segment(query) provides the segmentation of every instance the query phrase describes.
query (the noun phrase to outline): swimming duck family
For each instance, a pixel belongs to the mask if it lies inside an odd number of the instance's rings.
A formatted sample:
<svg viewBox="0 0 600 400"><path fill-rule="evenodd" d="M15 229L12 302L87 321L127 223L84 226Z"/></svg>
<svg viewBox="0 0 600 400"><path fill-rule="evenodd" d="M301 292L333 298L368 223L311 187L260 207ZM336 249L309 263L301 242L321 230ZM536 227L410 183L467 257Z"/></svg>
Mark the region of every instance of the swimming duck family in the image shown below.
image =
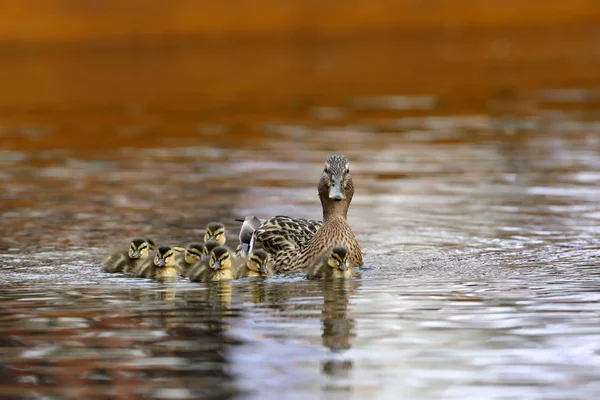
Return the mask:
<svg viewBox="0 0 600 400"><path fill-rule="evenodd" d="M250 245L250 252L256 247L261 248L268 252L274 260L274 272L280 272L305 269L311 266L330 249L336 246L345 247L348 252L348 262L354 267L363 266L362 252L353 232L347 221L347 214L354 192L354 187L348 160L344 155L336 154L327 157L318 185L318 192L322 207L323 222L284 216L276 216L266 221L254 231Z"/></svg>
<svg viewBox="0 0 600 400"><path fill-rule="evenodd" d="M339 154L327 156L317 187L323 215L322 221L278 215L264 221L252 215L237 221L242 222L239 235L239 244L234 252L226 245L225 225L220 222L210 222L202 239L205 243L192 243L184 247L160 246L151 258L155 243L148 239L135 239L128 250L115 253L105 260L104 270L108 272L134 272L136 276L161 280L179 275L187 277L192 281L207 282L222 281L248 277L264 278L276 273L304 270L308 279L341 278L350 278L354 276L354 268L363 265L362 252L353 232L347 221L348 210L354 194L354 186L347 157Z"/></svg>

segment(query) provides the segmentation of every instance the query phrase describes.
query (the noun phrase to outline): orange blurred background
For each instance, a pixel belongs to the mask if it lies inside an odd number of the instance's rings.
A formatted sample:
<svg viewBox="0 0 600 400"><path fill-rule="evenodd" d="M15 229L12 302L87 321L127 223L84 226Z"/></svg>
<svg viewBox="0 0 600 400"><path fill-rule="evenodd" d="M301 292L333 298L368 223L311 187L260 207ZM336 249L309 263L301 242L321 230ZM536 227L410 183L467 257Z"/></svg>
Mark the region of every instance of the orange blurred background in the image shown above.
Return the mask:
<svg viewBox="0 0 600 400"><path fill-rule="evenodd" d="M167 2L158 0L99 1L84 0L6 0L0 3L0 125L3 129L2 146L15 149L64 147L107 148L139 144L140 134L148 146L170 144L173 138L193 143L207 132L228 131L227 139L250 140L262 134L269 123L324 124L309 111L320 106L348 107L357 96L431 95L438 99L435 114L491 113L490 103L517 100L507 112L528 113L518 105L528 91L558 87L597 87L600 62L600 3L596 0L470 0L284 1L276 0L215 2L184 0ZM366 115L352 111L344 124L362 123L382 116L376 112ZM215 144L224 145L218 135L208 135ZM406 115L401 109L393 115Z"/></svg>

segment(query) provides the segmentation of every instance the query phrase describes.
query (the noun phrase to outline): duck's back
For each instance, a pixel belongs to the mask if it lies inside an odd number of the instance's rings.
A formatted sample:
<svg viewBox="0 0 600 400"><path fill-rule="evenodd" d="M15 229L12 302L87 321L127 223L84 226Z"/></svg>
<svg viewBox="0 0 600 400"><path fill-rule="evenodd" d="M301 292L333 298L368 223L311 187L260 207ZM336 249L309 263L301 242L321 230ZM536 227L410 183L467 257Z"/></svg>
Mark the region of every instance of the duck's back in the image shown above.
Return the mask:
<svg viewBox="0 0 600 400"><path fill-rule="evenodd" d="M185 275L187 277L194 282L207 282L208 266L208 256L199 261L189 268Z"/></svg>
<svg viewBox="0 0 600 400"><path fill-rule="evenodd" d="M122 250L114 253L109 256L106 260L102 269L106 272L112 273L121 272L125 272L131 268L132 264L132 260L130 259L126 250Z"/></svg>
<svg viewBox="0 0 600 400"><path fill-rule="evenodd" d="M342 246L348 249L348 262L352 267L363 266L362 252L353 232L346 220L343 218L332 218L326 222L299 253L298 257L292 259L289 264L279 265L279 272L284 271L304 269L308 268L318 262L321 257L326 254L328 250L335 246Z"/></svg>
<svg viewBox="0 0 600 400"><path fill-rule="evenodd" d="M145 260L136 266L133 272L136 277L141 278L150 278L154 277L155 273L155 268L152 257L150 257Z"/></svg>
<svg viewBox="0 0 600 400"><path fill-rule="evenodd" d="M332 268L327 265L327 256L323 255L310 265L306 270L308 279L322 279L326 278L331 277L332 273Z"/></svg>
<svg viewBox="0 0 600 400"><path fill-rule="evenodd" d="M306 246L319 230L322 225L322 221L311 220L300 218L293 218L285 216L277 216L268 220L264 223L254 232L253 239L253 248L261 248L268 252L272 257L276 272L280 269L276 268L281 265L289 265Z"/></svg>

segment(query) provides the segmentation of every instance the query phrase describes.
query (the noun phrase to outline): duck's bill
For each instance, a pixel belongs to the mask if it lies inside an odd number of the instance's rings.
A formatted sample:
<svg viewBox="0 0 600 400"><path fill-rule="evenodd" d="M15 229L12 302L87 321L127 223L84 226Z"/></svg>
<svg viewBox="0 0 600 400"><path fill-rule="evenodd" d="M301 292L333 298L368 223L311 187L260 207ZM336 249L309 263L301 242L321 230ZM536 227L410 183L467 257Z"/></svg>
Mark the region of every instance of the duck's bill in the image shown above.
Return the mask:
<svg viewBox="0 0 600 400"><path fill-rule="evenodd" d="M165 260L161 258L161 259L158 260L156 264L159 267L164 267L166 264Z"/></svg>
<svg viewBox="0 0 600 400"><path fill-rule="evenodd" d="M132 258L136 259L141 257L141 253L137 250L133 252L132 257Z"/></svg>
<svg viewBox="0 0 600 400"><path fill-rule="evenodd" d="M215 262L211 268L215 270L220 270L221 268L221 263L219 262Z"/></svg>
<svg viewBox="0 0 600 400"><path fill-rule="evenodd" d="M341 201L341 200L346 198L341 186L341 181L337 181L330 187L329 194L329 198L334 200L337 201Z"/></svg>
<svg viewBox="0 0 600 400"><path fill-rule="evenodd" d="M348 269L347 264L343 263L339 265L339 269L343 271L346 271Z"/></svg>
<svg viewBox="0 0 600 400"><path fill-rule="evenodd" d="M260 273L266 275L268 272L267 267L265 266L261 266L259 270Z"/></svg>

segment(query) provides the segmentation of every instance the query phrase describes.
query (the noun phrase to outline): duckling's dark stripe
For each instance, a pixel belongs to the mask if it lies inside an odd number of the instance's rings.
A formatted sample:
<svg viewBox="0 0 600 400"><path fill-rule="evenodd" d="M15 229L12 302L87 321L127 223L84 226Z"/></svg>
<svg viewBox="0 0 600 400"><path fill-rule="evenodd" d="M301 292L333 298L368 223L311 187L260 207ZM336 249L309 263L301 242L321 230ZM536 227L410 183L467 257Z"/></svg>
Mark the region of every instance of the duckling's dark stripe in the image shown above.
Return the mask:
<svg viewBox="0 0 600 400"><path fill-rule="evenodd" d="M346 260L345 259L341 257L336 253L332 253L332 257L339 262L342 263Z"/></svg>
<svg viewBox="0 0 600 400"><path fill-rule="evenodd" d="M202 253L196 249L187 249L188 253L195 255L199 257L203 256L202 255Z"/></svg>
<svg viewBox="0 0 600 400"><path fill-rule="evenodd" d="M261 263L262 265L263 260L260 258L256 256L254 256L250 258L250 260L260 265Z"/></svg>
<svg viewBox="0 0 600 400"><path fill-rule="evenodd" d="M226 253L220 257L220 260L223 261L229 258L229 254Z"/></svg>

